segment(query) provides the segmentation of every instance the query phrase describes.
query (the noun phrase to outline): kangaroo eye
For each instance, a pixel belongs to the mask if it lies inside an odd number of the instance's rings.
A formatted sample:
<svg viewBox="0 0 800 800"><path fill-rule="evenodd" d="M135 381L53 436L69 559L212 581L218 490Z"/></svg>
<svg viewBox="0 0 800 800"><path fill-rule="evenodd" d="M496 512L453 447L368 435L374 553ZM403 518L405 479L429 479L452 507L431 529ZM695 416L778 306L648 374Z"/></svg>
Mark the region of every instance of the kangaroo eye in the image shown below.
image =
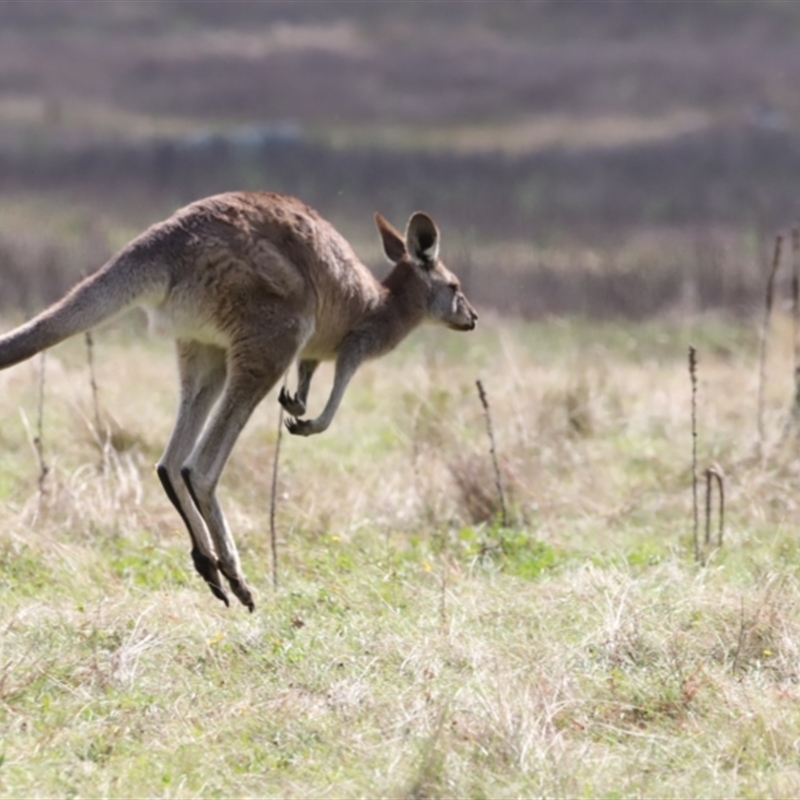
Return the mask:
<svg viewBox="0 0 800 800"><path fill-rule="evenodd" d="M459 288L458 284L454 283L449 283L447 287L455 292L457 292Z"/></svg>

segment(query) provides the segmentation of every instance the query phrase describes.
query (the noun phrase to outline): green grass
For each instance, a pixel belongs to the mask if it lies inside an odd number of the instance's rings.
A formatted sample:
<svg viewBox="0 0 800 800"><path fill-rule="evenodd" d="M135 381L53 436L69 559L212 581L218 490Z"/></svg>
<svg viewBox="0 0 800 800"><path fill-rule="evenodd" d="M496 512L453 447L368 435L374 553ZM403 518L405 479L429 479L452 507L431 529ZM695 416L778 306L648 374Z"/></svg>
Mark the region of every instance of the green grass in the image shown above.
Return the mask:
<svg viewBox="0 0 800 800"><path fill-rule="evenodd" d="M691 325L500 324L490 320L470 337L426 330L357 376L332 428L322 437L283 440L278 502L279 587L270 586L269 487L277 417L274 395L260 407L235 452L219 490L257 598L256 613L220 606L192 570L187 538L151 471L170 428L174 400L173 358L164 344L134 339L125 325L95 335L100 405L128 446L102 456L82 420L93 417L82 341L69 342L47 357L44 445L50 469L43 498L37 492L37 469L20 413L35 421L38 373L35 362L0 374L3 454L0 463L0 796L311 797L713 797L794 796L800 790L797 675L800 634L800 551L795 539L797 456L777 439L790 395L786 390L784 329L779 321L769 372L766 461L753 458L756 375L751 328L713 320ZM702 467L712 456L726 473L726 544L706 553L705 567L693 563L688 380L684 345L691 338L700 350L699 453ZM487 386L512 525L500 526L476 376ZM323 370L311 394L311 410L322 404L331 374Z"/></svg>

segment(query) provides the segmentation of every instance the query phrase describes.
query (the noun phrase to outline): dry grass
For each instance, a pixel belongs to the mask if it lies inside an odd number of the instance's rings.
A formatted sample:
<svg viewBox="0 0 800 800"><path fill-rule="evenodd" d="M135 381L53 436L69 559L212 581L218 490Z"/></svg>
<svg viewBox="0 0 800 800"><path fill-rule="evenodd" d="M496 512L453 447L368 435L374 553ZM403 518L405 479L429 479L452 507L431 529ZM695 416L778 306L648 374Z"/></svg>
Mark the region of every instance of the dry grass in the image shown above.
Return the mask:
<svg viewBox="0 0 800 800"><path fill-rule="evenodd" d="M268 536L269 488L277 409L273 396L257 411L229 466L222 491L248 574L259 593L257 613L222 609L192 572L185 534L150 470L168 434L175 400L172 356L165 345L132 339L130 324L96 334L95 358L102 413L112 412L119 450L107 449L100 470L84 342L80 339L58 348L48 359L45 446L51 468L44 500L37 498L37 467L23 421L36 415L37 371L34 362L0 373L0 726L0 793L4 796L487 796L646 797L791 796L800 790L797 745L800 612L795 498L800 469L793 442L778 441L793 392L787 322L776 320L766 396L767 462L756 459L756 332L709 319L689 325L593 326L564 322L525 326L487 322L471 337L427 330L358 375L331 431L313 440L284 440L279 487L281 590L271 591ZM724 468L729 500L726 545L698 569L692 562L689 409L685 348L690 338L699 349L699 459ZM475 493L494 481L475 377L485 383L516 524L508 529L476 521L452 465L464 463ZM312 409L322 402L330 374L323 372L311 396Z"/></svg>

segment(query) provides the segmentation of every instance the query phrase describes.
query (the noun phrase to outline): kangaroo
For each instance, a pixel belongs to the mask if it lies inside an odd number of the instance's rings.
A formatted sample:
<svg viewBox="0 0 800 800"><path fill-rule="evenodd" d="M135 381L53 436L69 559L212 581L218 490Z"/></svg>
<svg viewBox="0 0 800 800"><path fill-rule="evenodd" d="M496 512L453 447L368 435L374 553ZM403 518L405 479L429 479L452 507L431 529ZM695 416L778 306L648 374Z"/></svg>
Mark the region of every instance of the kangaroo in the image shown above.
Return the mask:
<svg viewBox="0 0 800 800"><path fill-rule="evenodd" d="M348 383L363 360L385 355L422 322L436 322L458 331L474 330L478 316L460 288L459 280L439 261L440 234L433 220L424 212L413 213L403 236L378 213L374 216L385 254L394 267L380 283L331 224L297 198L263 191L219 194L190 204L136 237L95 273L76 285L65 297L28 322L0 337L0 369L12 366L69 337L92 328L134 304L146 308L152 329L170 334L176 342L180 392L176 424L156 469L163 488L189 532L194 567L216 597L229 605L221 574L236 597L252 612L255 606L230 530L216 496L216 487L235 442L255 408L297 358L297 393L281 390L278 400L289 415L285 425L290 433L307 437L327 430L340 404ZM334 385L319 417L304 419L310 383L319 362L335 360Z"/></svg>

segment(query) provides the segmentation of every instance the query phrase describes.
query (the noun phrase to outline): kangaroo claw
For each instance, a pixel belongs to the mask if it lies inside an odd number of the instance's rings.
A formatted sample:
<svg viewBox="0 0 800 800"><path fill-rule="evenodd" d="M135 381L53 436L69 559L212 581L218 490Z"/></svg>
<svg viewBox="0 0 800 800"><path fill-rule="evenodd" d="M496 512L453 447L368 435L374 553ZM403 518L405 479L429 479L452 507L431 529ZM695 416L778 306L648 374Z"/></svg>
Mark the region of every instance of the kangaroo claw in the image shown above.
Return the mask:
<svg viewBox="0 0 800 800"><path fill-rule="evenodd" d="M312 420L298 419L295 417L291 417L285 421L286 428L292 435L307 436L313 435L314 431Z"/></svg>
<svg viewBox="0 0 800 800"><path fill-rule="evenodd" d="M234 575L227 574L223 571L232 591L242 604L246 606L251 613L255 610L255 605L251 591L243 577L238 577ZM222 571L222 565L218 564L218 565Z"/></svg>
<svg viewBox="0 0 800 800"><path fill-rule="evenodd" d="M281 388L278 400L282 407L290 414L294 417L300 417L304 415L306 410L305 403L296 396L298 395L292 395L286 392L285 388Z"/></svg>
<svg viewBox="0 0 800 800"><path fill-rule="evenodd" d="M230 603L227 595L221 587L220 573L217 568L211 560L196 547L191 552L193 562L196 570L206 582L214 596L221 600L229 608Z"/></svg>

